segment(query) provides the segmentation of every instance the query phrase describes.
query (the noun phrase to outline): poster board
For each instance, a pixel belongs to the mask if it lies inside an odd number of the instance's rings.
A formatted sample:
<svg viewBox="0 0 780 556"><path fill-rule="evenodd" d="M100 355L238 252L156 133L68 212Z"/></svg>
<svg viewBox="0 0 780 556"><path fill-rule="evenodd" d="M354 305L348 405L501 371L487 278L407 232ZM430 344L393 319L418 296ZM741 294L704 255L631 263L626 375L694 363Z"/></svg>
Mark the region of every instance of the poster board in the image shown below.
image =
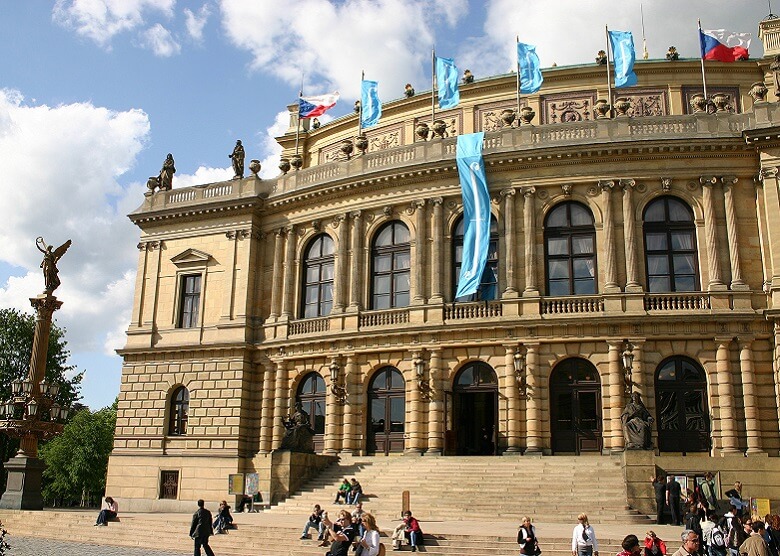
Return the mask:
<svg viewBox="0 0 780 556"><path fill-rule="evenodd" d="M249 496L253 496L259 492L259 473L245 473L245 487L244 494Z"/></svg>
<svg viewBox="0 0 780 556"><path fill-rule="evenodd" d="M771 513L770 508L770 500L767 498L750 498L751 515L757 515L762 517L766 515Z"/></svg>
<svg viewBox="0 0 780 556"><path fill-rule="evenodd" d="M241 473L236 474L229 474L229 495L244 495L245 479L245 474Z"/></svg>

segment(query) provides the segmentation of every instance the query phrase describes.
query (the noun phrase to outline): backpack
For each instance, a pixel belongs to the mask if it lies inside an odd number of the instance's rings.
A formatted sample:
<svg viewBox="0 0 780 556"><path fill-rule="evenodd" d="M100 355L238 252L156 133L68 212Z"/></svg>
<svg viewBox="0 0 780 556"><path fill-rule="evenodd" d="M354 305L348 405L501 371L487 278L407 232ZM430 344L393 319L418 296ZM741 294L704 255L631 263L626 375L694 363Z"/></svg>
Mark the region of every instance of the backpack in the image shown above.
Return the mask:
<svg viewBox="0 0 780 556"><path fill-rule="evenodd" d="M710 536L711 545L717 547L725 547L725 540L724 535L722 530L719 526L715 526L712 530Z"/></svg>

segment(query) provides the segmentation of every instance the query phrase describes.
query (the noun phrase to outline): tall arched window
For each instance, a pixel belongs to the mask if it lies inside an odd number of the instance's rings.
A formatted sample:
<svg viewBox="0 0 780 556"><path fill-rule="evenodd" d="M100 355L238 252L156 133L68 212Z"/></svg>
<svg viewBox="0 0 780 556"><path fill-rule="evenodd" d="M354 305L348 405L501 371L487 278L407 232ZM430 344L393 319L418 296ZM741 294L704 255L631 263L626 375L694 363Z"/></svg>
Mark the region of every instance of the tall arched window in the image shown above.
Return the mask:
<svg viewBox="0 0 780 556"><path fill-rule="evenodd" d="M699 287L698 266L694 219L692 211L685 203L675 197L660 197L649 204L645 209L643 219L644 236L647 276L647 288L649 292L676 292L697 291Z"/></svg>
<svg viewBox="0 0 780 556"><path fill-rule="evenodd" d="M490 236L487 262L481 278L480 286L475 294L460 297L454 300L461 301L493 300L497 298L498 278L498 226L495 217L491 215ZM453 281L454 287L453 298L457 290L459 276L461 271L465 223L464 218L461 214L454 228L453 241L453 258L454 262L453 271Z"/></svg>
<svg viewBox="0 0 780 556"><path fill-rule="evenodd" d="M309 318L325 316L331 312L333 303L334 257L334 241L327 235L323 234L314 238L306 249L303 264L303 297L301 311L301 318Z"/></svg>
<svg viewBox="0 0 780 556"><path fill-rule="evenodd" d="M553 296L584 295L596 293L596 268L594 219L589 209L580 203L566 202L557 206L549 212L545 219L544 236L545 240L546 277L547 295Z"/></svg>
<svg viewBox="0 0 780 556"><path fill-rule="evenodd" d="M410 265L411 255L409 230L403 223L396 221L387 224L380 229L374 239L372 247L372 309L384 309L408 306L410 301Z"/></svg>
<svg viewBox="0 0 780 556"><path fill-rule="evenodd" d="M174 390L171 396L168 431L168 435L185 435L187 427L189 403L189 392L183 385Z"/></svg>

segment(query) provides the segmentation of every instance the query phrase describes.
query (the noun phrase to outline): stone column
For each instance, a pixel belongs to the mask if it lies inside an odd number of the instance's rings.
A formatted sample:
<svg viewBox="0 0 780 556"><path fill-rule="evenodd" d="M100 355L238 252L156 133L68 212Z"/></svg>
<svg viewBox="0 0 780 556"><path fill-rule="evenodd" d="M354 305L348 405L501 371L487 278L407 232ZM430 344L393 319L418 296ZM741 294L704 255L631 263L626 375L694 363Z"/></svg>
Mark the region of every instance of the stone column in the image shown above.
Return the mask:
<svg viewBox="0 0 780 556"><path fill-rule="evenodd" d="M415 235L414 242L416 263L412 275L413 281L411 285L413 294L412 299L412 304L417 305L426 304L426 295L424 275L425 262L426 240L425 220L426 220L425 200L417 200L412 203L412 207L415 212Z"/></svg>
<svg viewBox="0 0 780 556"><path fill-rule="evenodd" d="M535 187L530 186L522 187L522 193L524 197L524 243L525 265L525 287L523 293L524 297L540 296L537 280L537 271L535 217Z"/></svg>
<svg viewBox="0 0 780 556"><path fill-rule="evenodd" d="M263 385L261 415L260 438L260 453L270 453L273 448L273 440L274 398L274 383L276 370L278 369L278 362L271 361L263 365Z"/></svg>
<svg viewBox="0 0 780 556"><path fill-rule="evenodd" d="M516 231L515 218L515 200L516 190L513 188L508 188L501 191L501 195L504 201L504 216L503 220L505 247L502 258L504 259L505 279L506 286L502 297L509 298L517 297L518 292L516 287L515 276L516 256L515 235Z"/></svg>
<svg viewBox="0 0 780 556"><path fill-rule="evenodd" d="M429 376L431 388L431 400L429 404L428 429L428 447L426 453L432 455L440 455L443 453L444 441L444 421L442 377L443 373L441 355L441 349L434 349L430 351Z"/></svg>
<svg viewBox="0 0 780 556"><path fill-rule="evenodd" d="M143 327L143 317L145 302L147 274L147 268L149 261L149 257L148 244L145 242L141 242L136 245L139 251L139 257L136 278L135 296L133 306L131 321L131 326Z"/></svg>
<svg viewBox="0 0 780 556"><path fill-rule="evenodd" d="M146 243L146 247L149 252L149 260L150 262L146 279L147 283L143 315L143 327L152 328L156 325L156 316L157 304L159 293L159 281L163 243L162 241L151 241ZM205 294L205 276L201 283L201 299ZM199 325L202 323L205 315L200 314L199 319ZM178 324L174 321L174 327Z"/></svg>
<svg viewBox="0 0 780 556"><path fill-rule="evenodd" d="M636 224L634 216L634 209L632 193L636 183L634 179L620 179L619 184L623 191L623 205L624 238L626 273L626 292L642 292L643 290L639 280L639 273L636 234Z"/></svg>
<svg viewBox="0 0 780 556"><path fill-rule="evenodd" d="M616 293L620 292L620 287L617 281L616 256L616 246L614 238L614 218L612 212L611 192L614 186L614 181L610 180L600 180L598 185L602 192L602 202L604 214L603 230L604 234L604 245L603 249L605 268L605 282L604 289L605 293Z"/></svg>
<svg viewBox="0 0 780 556"><path fill-rule="evenodd" d="M521 450L520 425L521 415L519 386L514 368L514 357L516 349L520 349L520 346L510 345L505 345L505 362L506 388L503 394L507 400L507 445L506 454L519 454Z"/></svg>
<svg viewBox="0 0 780 556"><path fill-rule="evenodd" d="M326 426L324 444L324 453L331 455L337 454L339 447L338 436L341 423L341 413L342 407L338 401L332 387L332 383L329 383L328 386L326 400Z"/></svg>
<svg viewBox="0 0 780 556"><path fill-rule="evenodd" d="M357 397L358 371L357 358L354 353L347 355L346 360L344 386L347 392L347 401L344 407L343 418L342 444L341 453L352 455L356 454L359 449L357 445L357 423L360 406Z"/></svg>
<svg viewBox="0 0 780 556"><path fill-rule="evenodd" d="M286 362L282 361L278 361L275 365L275 373L276 377L275 390L275 403L273 417L273 444L272 449L279 449L285 430L281 419L289 414L289 402L288 371Z"/></svg>
<svg viewBox="0 0 780 556"><path fill-rule="evenodd" d="M278 318L281 312L281 300L283 292L282 288L283 272L283 253L284 229L281 228L274 231L275 238L274 245L274 254L271 299L271 309L270 318Z"/></svg>
<svg viewBox="0 0 780 556"><path fill-rule="evenodd" d="M717 386L720 422L721 453L726 454L734 454L739 453L735 425L734 396L730 366L730 344L733 338L714 338L717 345L716 360Z"/></svg>
<svg viewBox="0 0 780 556"><path fill-rule="evenodd" d="M347 291L346 293L348 279L347 274L348 239L347 238L347 220L346 215L340 215L335 218L337 223L338 245L334 282L334 289L333 293L334 299L334 311L339 313L344 311L346 304Z"/></svg>
<svg viewBox="0 0 780 556"><path fill-rule="evenodd" d="M444 244L443 231L443 199L440 197L432 199L433 211L432 241L431 258L431 297L428 303L441 303L444 301L443 292L443 278L444 274L442 266L443 244Z"/></svg>
<svg viewBox="0 0 780 556"><path fill-rule="evenodd" d="M625 403L623 373L622 369L621 356L623 345L623 341L608 341L608 369L609 385L608 389L609 395L610 435L610 448L612 452L618 452L624 450L624 438L622 428L621 416Z"/></svg>
<svg viewBox="0 0 780 556"><path fill-rule="evenodd" d="M733 190L738 180L735 176L727 176L721 178L724 190L725 205L726 213L726 222L731 270L731 282L730 286L732 290L745 290L749 289L742 277L736 211Z"/></svg>
<svg viewBox="0 0 780 556"><path fill-rule="evenodd" d="M229 250L229 258L226 265L225 282L223 289L223 293L222 312L220 318L221 322L230 322L233 318L236 282L236 266L238 246L239 240L249 233L243 230L230 230L225 233L225 237L231 242L231 247Z"/></svg>
<svg viewBox="0 0 780 556"><path fill-rule="evenodd" d="M407 397L410 410L406 417L406 427L409 433L405 447L405 452L409 454L420 454L422 451L420 447L421 425L422 418L421 413L422 405L421 394L418 385L418 379L413 362L416 358L423 356L420 352L415 352L411 354L412 359L410 375L411 379L407 381L408 386L407 393Z"/></svg>
<svg viewBox="0 0 780 556"><path fill-rule="evenodd" d="M352 220L351 245L351 269L350 300L349 311L358 311L361 306L361 285L363 282L360 278L362 251L362 236L363 232L362 225L361 211L355 211L351 213Z"/></svg>
<svg viewBox="0 0 780 556"><path fill-rule="evenodd" d="M740 369L743 388L744 407L746 427L747 443L747 454L753 454L764 453L762 446L760 420L760 415L755 388L755 377L752 348L753 338L738 338L740 353Z"/></svg>
<svg viewBox="0 0 780 556"><path fill-rule="evenodd" d="M709 278L708 290L725 290L726 288L721 275L719 250L712 189L717 182L717 178L713 177L701 177L700 181L703 193L702 198L704 213L704 218L708 260Z"/></svg>
<svg viewBox="0 0 780 556"><path fill-rule="evenodd" d="M773 300L775 296L774 292L780 285L780 250L772 248L772 245L777 245L780 240L780 228L776 220L777 211L780 206L780 180L778 180L778 167L764 166L759 172L759 178L761 185L759 205L759 222L764 222L765 230L761 237L762 241L762 253L768 263L768 274L765 280L765 291L773 293Z"/></svg>
<svg viewBox="0 0 780 556"><path fill-rule="evenodd" d="M294 226L288 226L286 231L287 238L284 268L284 291L282 312L281 316L288 319L292 318L294 301L293 296L296 286L295 273L297 236L296 231Z"/></svg>
<svg viewBox="0 0 780 556"><path fill-rule="evenodd" d="M526 404L526 425L527 433L525 454L536 454L542 452L541 423L541 397L539 359L539 349L540 345L537 343L526 343L526 366L527 388L528 394Z"/></svg>

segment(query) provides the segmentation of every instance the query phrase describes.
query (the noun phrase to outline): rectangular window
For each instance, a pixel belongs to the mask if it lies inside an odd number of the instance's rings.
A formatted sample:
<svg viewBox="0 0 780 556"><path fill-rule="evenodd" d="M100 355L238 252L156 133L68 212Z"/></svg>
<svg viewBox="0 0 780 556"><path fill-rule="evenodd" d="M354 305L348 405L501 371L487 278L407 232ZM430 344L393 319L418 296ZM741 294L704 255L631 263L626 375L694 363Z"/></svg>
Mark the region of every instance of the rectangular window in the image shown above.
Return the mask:
<svg viewBox="0 0 780 556"><path fill-rule="evenodd" d="M181 283L180 309L179 324L179 328L189 328L198 326L198 316L200 300L201 286L201 274L189 275L182 276Z"/></svg>
<svg viewBox="0 0 780 556"><path fill-rule="evenodd" d="M170 499L174 500L178 499L178 494L179 470L162 470L160 477L160 493L159 495L160 499Z"/></svg>

